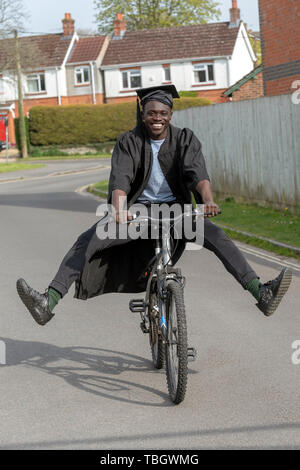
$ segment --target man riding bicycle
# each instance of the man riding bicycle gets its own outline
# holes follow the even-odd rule
[[[199,140],[189,128],[180,129],[171,125],[173,98],[179,98],[176,88],[172,85],[137,90],[143,111],[138,103],[138,122],[136,128],[121,135],[118,139],[113,152],[109,188],[108,202],[114,206],[117,224],[131,219],[130,213],[123,205],[124,197],[127,201],[128,208],[136,202],[148,205],[159,203],[174,204],[190,204],[192,192],[198,204],[204,204],[205,212],[208,216],[204,221],[204,247],[216,254],[228,272],[232,274],[242,287],[250,292],[257,301],[257,307],[267,316],[273,314],[290,284],[292,275],[290,270],[285,267],[275,279],[263,284],[242,253],[223,231],[208,219],[217,214],[219,209],[213,198],[212,190]],[[40,293],[29,286],[24,279],[17,280],[17,289],[21,299],[37,323],[44,326],[54,315],[53,311],[60,299],[64,297],[75,281],[75,298],[86,299],[109,292],[143,292],[146,287],[146,278],[141,275],[153,257],[154,250],[152,240],[113,239],[99,239],[97,235],[97,223],[80,236],[65,256],[56,275],[45,292]],[[184,250],[186,240],[180,240],[177,251],[173,254],[173,264],[179,259]]]

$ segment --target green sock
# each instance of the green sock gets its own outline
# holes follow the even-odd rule
[[[255,298],[258,302],[259,298],[259,294],[260,280],[257,278],[253,278],[248,284],[247,282],[246,288]]]
[[[52,312],[56,305],[58,304],[59,300],[61,300],[62,296],[59,292],[54,289],[50,287],[48,291],[49,301],[49,308],[51,312]]]

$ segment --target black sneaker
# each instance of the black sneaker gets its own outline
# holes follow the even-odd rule
[[[28,285],[24,279],[18,279],[17,284],[16,283],[18,293],[22,301],[29,311],[36,322],[40,325],[45,325],[54,315],[50,310],[49,306],[48,293],[47,291],[43,294],[40,293],[31,288]]]
[[[273,315],[284,295],[287,291],[290,285],[292,278],[292,271],[288,268],[284,268],[281,272],[278,277],[260,286],[259,296],[260,295],[258,303],[256,304],[259,309],[267,316]]]

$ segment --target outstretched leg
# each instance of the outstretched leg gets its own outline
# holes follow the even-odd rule
[[[292,276],[291,270],[287,268],[282,269],[281,273],[273,280],[269,281],[265,284],[261,284],[258,276],[251,267],[242,253],[234,243],[225,233],[222,229],[218,227],[206,218],[204,224],[204,247],[214,252],[221,261],[225,267],[245,289],[249,291],[254,296],[257,301],[257,307],[267,316],[273,315],[284,295],[287,291],[291,282]]]
[[[61,298],[65,296],[72,284],[80,277],[85,261],[87,248],[91,239],[95,233],[97,224],[94,224],[90,229],[80,235],[72,247],[65,256],[56,275],[51,283],[45,293],[40,293],[29,286],[24,279],[18,279],[17,284],[17,291],[22,301],[38,324],[44,325],[54,317],[53,310]]]
[[[49,287],[54,289],[60,293],[62,298],[64,297],[73,283],[80,278],[86,259],[86,254],[88,246],[92,238],[95,234],[97,224],[95,224],[89,229],[80,235],[74,244],[64,257],[58,270],[54,278],[50,283]]]
[[[95,250],[95,243],[100,251],[115,245],[123,244],[128,242],[128,238],[119,238],[118,231],[115,238],[108,238],[100,240],[97,235],[96,231],[99,221],[89,229],[80,235],[74,244],[64,257],[61,263],[57,273],[47,289],[44,293],[40,293],[29,286],[24,279],[17,280],[17,290],[21,299],[37,323],[44,326],[54,315],[53,310],[61,298],[65,296],[74,282],[80,279],[85,265],[91,253],[90,247]]]
[[[247,288],[247,284],[254,279],[259,279],[259,277],[247,261],[242,253],[230,238],[226,235],[224,231],[209,220],[205,218],[204,225],[204,247],[216,254],[216,255],[221,261],[225,267],[246,290]]]

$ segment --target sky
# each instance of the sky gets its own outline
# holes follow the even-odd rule
[[[26,29],[28,33],[52,33],[61,32],[62,28],[61,20],[66,12],[69,12],[75,20],[75,25],[76,29],[87,30],[96,30],[94,5],[93,0],[22,0],[30,16]],[[259,30],[258,0],[238,0],[238,5],[241,11],[241,16],[244,22],[248,24],[248,28],[256,31]],[[229,9],[232,4],[232,0],[219,0],[222,16],[219,21],[229,21]]]

